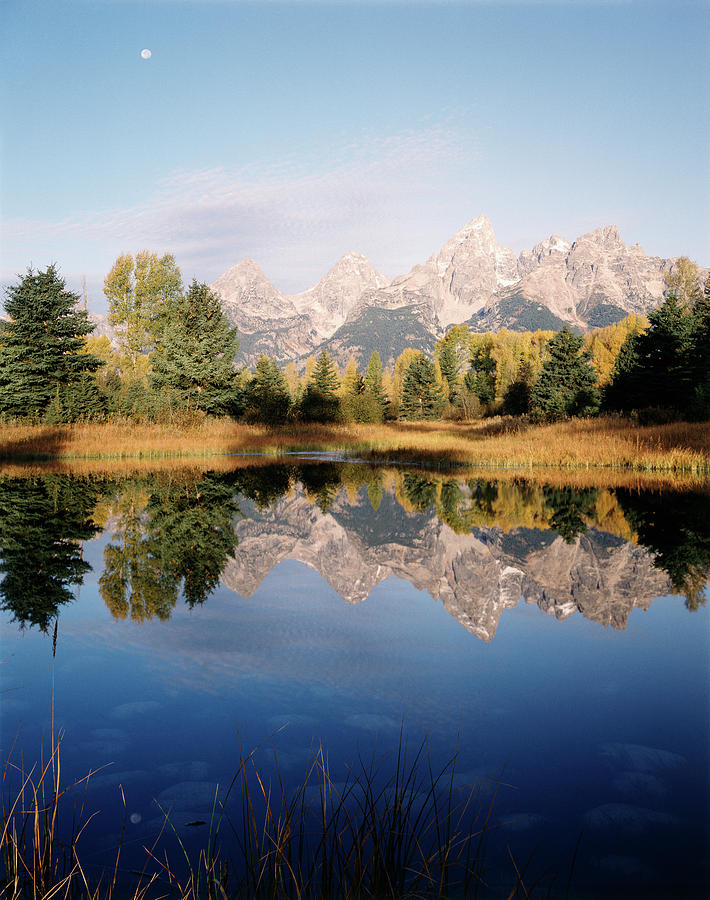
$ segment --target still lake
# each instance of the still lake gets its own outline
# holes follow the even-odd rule
[[[394,468],[295,457],[288,462],[224,472],[159,472],[129,479],[54,475],[0,479],[0,574],[2,755],[32,765],[52,732],[62,730],[62,778],[65,784],[95,771],[84,794],[73,792],[95,816],[79,840],[80,859],[90,873],[112,863],[126,813],[120,871],[127,885],[164,823],[162,807],[189,853],[203,845],[215,794],[221,796],[238,768],[241,743],[267,778],[274,776],[274,756],[287,793],[301,784],[315,747],[323,747],[334,782],[342,783],[358,757],[389,759],[402,740],[414,752],[425,739],[434,767],[443,767],[456,749],[455,784],[478,784],[484,798],[497,788],[487,843],[489,896],[500,896],[514,859],[545,897],[705,897],[710,887],[708,855],[710,836],[710,635],[707,600],[710,568],[710,492],[552,487],[523,480],[460,479]]]

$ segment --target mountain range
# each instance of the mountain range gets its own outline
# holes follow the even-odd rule
[[[241,361],[253,365],[263,352],[280,362],[301,361],[325,348],[343,366],[352,354],[364,366],[373,350],[378,350],[385,364],[391,364],[406,346],[429,352],[450,325],[464,323],[475,331],[558,329],[566,324],[581,332],[618,321],[631,313],[647,313],[662,300],[665,288],[664,277],[676,260],[647,256],[638,243],[627,247],[615,225],[599,228],[572,241],[555,234],[516,256],[513,250],[498,244],[490,221],[482,215],[468,223],[447,241],[438,252],[406,274],[390,280],[374,269],[365,257],[352,251],[341,258],[315,286],[295,295],[286,295],[274,286],[254,260],[245,258],[209,286],[220,296],[226,316],[240,331]]]

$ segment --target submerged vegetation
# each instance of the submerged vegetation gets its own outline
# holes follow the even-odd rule
[[[186,846],[183,823],[173,821],[172,812],[153,801],[163,822],[144,844],[142,867],[125,869],[127,811],[122,787],[123,823],[112,861],[97,871],[81,857],[98,811],[92,809],[89,791],[95,771],[68,785],[63,780],[61,754],[63,735],[52,734],[50,751],[30,767],[24,760],[7,759],[2,776],[2,829],[0,848],[5,868],[2,896],[8,900],[82,897],[94,900],[176,898],[180,900],[284,898],[429,898],[524,897],[548,895],[552,884],[569,886],[575,863],[561,861],[561,871],[540,870],[533,860],[518,860],[509,845],[504,860],[490,854],[490,839],[496,829],[492,815],[501,780],[464,783],[456,768],[456,748],[442,766],[434,763],[427,739],[412,750],[402,729],[395,750],[356,756],[344,780],[334,780],[324,748],[314,746],[300,782],[288,788],[282,777],[276,755],[268,773],[256,765],[255,754],[240,747],[238,768],[229,785],[216,789],[207,820],[187,824],[204,827],[205,835],[198,850]]]

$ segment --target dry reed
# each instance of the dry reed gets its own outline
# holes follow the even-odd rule
[[[209,459],[211,468],[219,456],[334,451],[371,460],[420,463],[438,467],[469,466],[532,471],[536,468],[574,470],[613,470],[652,474],[685,473],[700,479],[710,478],[710,426],[706,423],[676,423],[654,426],[641,426],[622,418],[606,417],[535,426],[513,419],[502,418],[472,423],[394,423],[382,425],[314,425],[296,424],[275,428],[237,423],[225,419],[209,420],[188,429],[162,425],[107,424],[80,424],[54,427],[10,425],[0,426],[0,459],[10,462],[52,460],[75,464],[78,460],[135,461],[140,465],[168,459],[194,462]]]
[[[476,897],[492,871],[484,857],[484,844],[492,825],[493,808],[500,784],[458,786],[455,772],[457,749],[442,767],[433,767],[426,739],[410,754],[403,732],[393,756],[374,754],[370,762],[359,757],[345,782],[333,781],[325,752],[316,748],[300,785],[289,791],[281,778],[276,760],[276,775],[269,778],[254,765],[254,754],[240,749],[240,765],[222,801],[215,795],[206,845],[193,856],[185,847],[165,810],[163,827],[150,847],[145,846],[145,864],[128,885],[119,877],[120,843],[114,859],[98,877],[90,878],[80,860],[79,840],[94,818],[79,810],[78,823],[70,835],[60,834],[58,811],[68,792],[61,786],[60,739],[52,741],[50,759],[27,771],[8,762],[3,780],[3,826],[0,844],[6,867],[0,895],[5,900],[83,897],[92,900],[176,898],[180,900],[310,898],[419,898]],[[530,895],[516,864],[510,872],[495,871],[494,878],[505,880],[507,897]],[[177,840],[177,859],[157,842],[170,832]],[[229,856],[219,830],[226,827],[231,833]],[[231,794],[236,794],[236,817],[226,807]],[[9,774],[19,774],[19,787],[12,791]]]

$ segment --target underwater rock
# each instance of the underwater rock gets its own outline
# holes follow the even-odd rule
[[[623,769],[649,773],[678,768],[686,763],[685,757],[663,749],[631,743],[619,743],[613,742],[600,745],[600,754],[611,764]]]
[[[644,797],[659,798],[667,796],[669,790],[657,776],[641,771],[622,771],[615,776],[612,782],[613,787],[626,796],[633,798],[640,798]]]
[[[584,817],[586,824],[595,829],[602,829],[611,828],[630,834],[639,834],[653,827],[669,827],[681,824],[679,819],[667,813],[633,805],[617,803],[607,803],[587,811]]]

